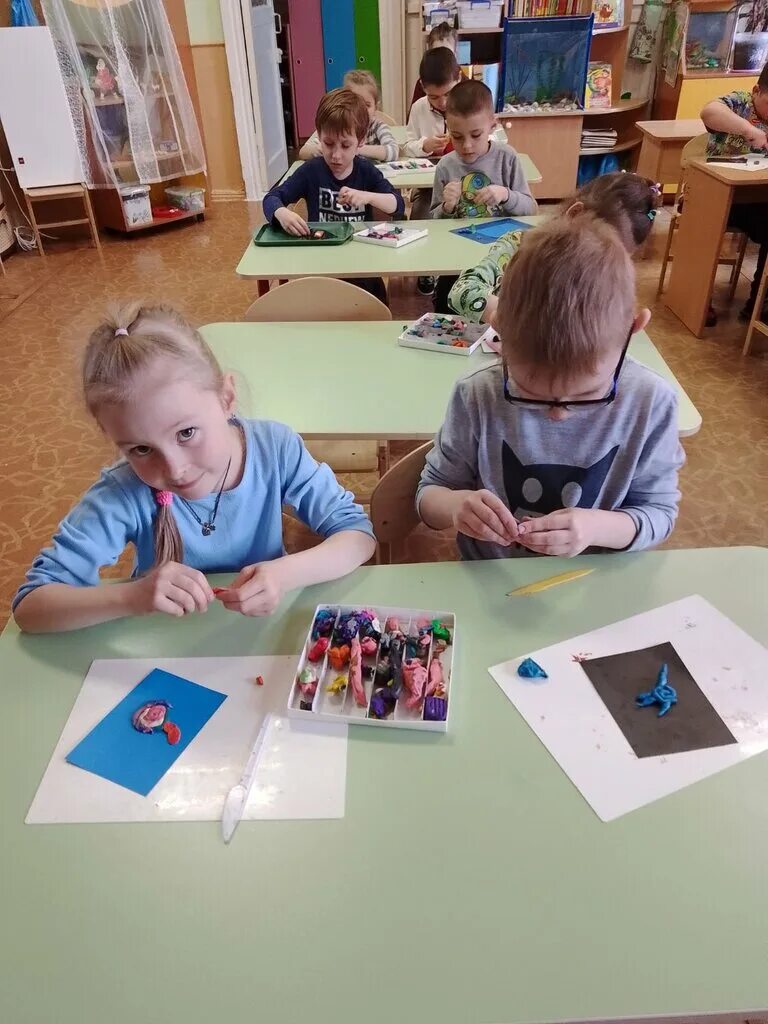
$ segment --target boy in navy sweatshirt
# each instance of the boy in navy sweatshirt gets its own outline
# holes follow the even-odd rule
[[[264,217],[274,227],[278,227],[295,236],[308,236],[308,222],[287,206],[303,198],[306,202],[310,221],[359,222],[376,219],[373,207],[387,217],[401,217],[405,211],[402,197],[370,161],[357,155],[366,138],[369,116],[363,99],[350,90],[338,88],[326,94],[321,101],[316,114],[316,126],[322,155],[306,162],[281,184],[270,190],[263,200]],[[381,278],[361,279],[352,281],[386,303],[386,292]]]

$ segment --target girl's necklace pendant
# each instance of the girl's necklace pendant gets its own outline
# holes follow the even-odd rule
[[[215,532],[216,526],[211,522],[203,522],[202,525],[202,535],[205,537],[209,536],[213,532]]]

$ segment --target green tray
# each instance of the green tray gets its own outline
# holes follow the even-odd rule
[[[256,234],[253,241],[256,246],[276,247],[289,246],[330,246],[343,244],[351,238],[353,233],[353,226],[347,222],[308,222],[309,230],[321,229],[330,233],[333,237],[325,239],[314,239],[310,237],[299,237],[290,235],[280,229],[276,230],[267,224],[263,225]]]

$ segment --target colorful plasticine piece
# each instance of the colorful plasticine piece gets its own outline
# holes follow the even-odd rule
[[[403,685],[403,650],[404,642],[402,634],[395,634],[391,636],[390,651],[391,677],[390,686],[395,696],[399,698]]]
[[[320,637],[315,642],[310,649],[307,656],[310,662],[315,663],[321,660],[329,646],[330,641],[328,637]]]
[[[667,714],[674,704],[678,702],[676,689],[668,683],[668,666],[665,662],[660,669],[655,687],[650,691],[638,695],[635,699],[635,707],[642,708],[655,705],[660,707],[657,717],[662,717]]]
[[[403,675],[404,685],[409,694],[405,701],[406,707],[412,710],[420,705],[423,699],[428,677],[427,670],[417,658],[406,660],[403,666]]]
[[[367,636],[362,638],[360,642],[362,654],[367,657],[371,657],[375,655],[378,649],[378,643],[372,636]]]
[[[328,655],[328,659],[333,669],[339,671],[345,667],[349,663],[350,655],[350,649],[349,645],[341,645],[343,646],[330,648]]]
[[[359,707],[366,707],[368,703],[364,688],[362,682],[362,662],[361,645],[358,637],[356,635],[351,644],[349,679],[355,701]]]
[[[345,692],[348,682],[348,676],[343,674],[337,676],[332,682],[327,685],[326,689],[329,693],[338,695]]]
[[[150,734],[161,728],[164,733],[169,744],[174,745],[178,743],[181,737],[181,731],[178,725],[168,720],[167,715],[172,706],[169,702],[159,699],[143,704],[132,716],[132,727],[143,734]]]
[[[310,699],[314,698],[318,684],[318,676],[314,669],[310,666],[305,666],[298,675],[297,680],[297,685],[302,695],[306,698]]]
[[[424,720],[429,721],[445,721],[447,714],[447,702],[444,697],[430,696],[425,699],[424,706]]]
[[[395,706],[396,700],[389,687],[385,686],[375,690],[372,696],[369,709],[369,717],[381,720],[388,718]]]
[[[432,635],[434,639],[443,641],[447,644],[451,644],[451,634],[448,628],[438,620],[436,619],[431,622]]]
[[[334,635],[334,641],[337,645],[344,644],[350,644],[353,638],[359,634],[359,622],[355,613],[349,613],[342,616],[339,620]]]
[[[151,733],[156,729],[161,727],[166,719],[168,710],[173,706],[163,699],[157,699],[144,704],[132,715],[132,722],[133,728],[142,733]]]
[[[438,656],[433,656],[429,668],[428,682],[425,692],[425,696],[445,696],[445,691],[444,676],[442,664]]]
[[[525,678],[536,678],[549,679],[548,675],[542,667],[531,658],[525,658],[518,667],[517,672],[518,676]]]
[[[330,609],[320,609],[315,618],[311,633],[312,640],[316,640],[320,637],[330,637],[336,617],[336,612]]]

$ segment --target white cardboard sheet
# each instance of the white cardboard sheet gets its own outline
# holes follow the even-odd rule
[[[27,824],[160,821],[207,821],[220,819],[226,794],[239,780],[266,712],[273,711],[273,719],[243,820],[342,818],[345,811],[347,724],[304,722],[284,714],[297,659],[295,655],[284,657],[244,657],[95,660],[91,666],[26,817]],[[65,762],[66,755],[152,668],[161,668],[229,696],[147,798]],[[254,682],[259,674],[265,679],[262,687]]]
[[[768,651],[700,596],[692,596],[490,668],[489,672],[577,788],[602,820],[607,822],[768,749]],[[737,744],[639,759],[573,655],[608,656],[667,642],[671,642],[697,683],[737,740]],[[521,679],[516,671],[524,656],[531,656],[550,675],[548,680]]]

